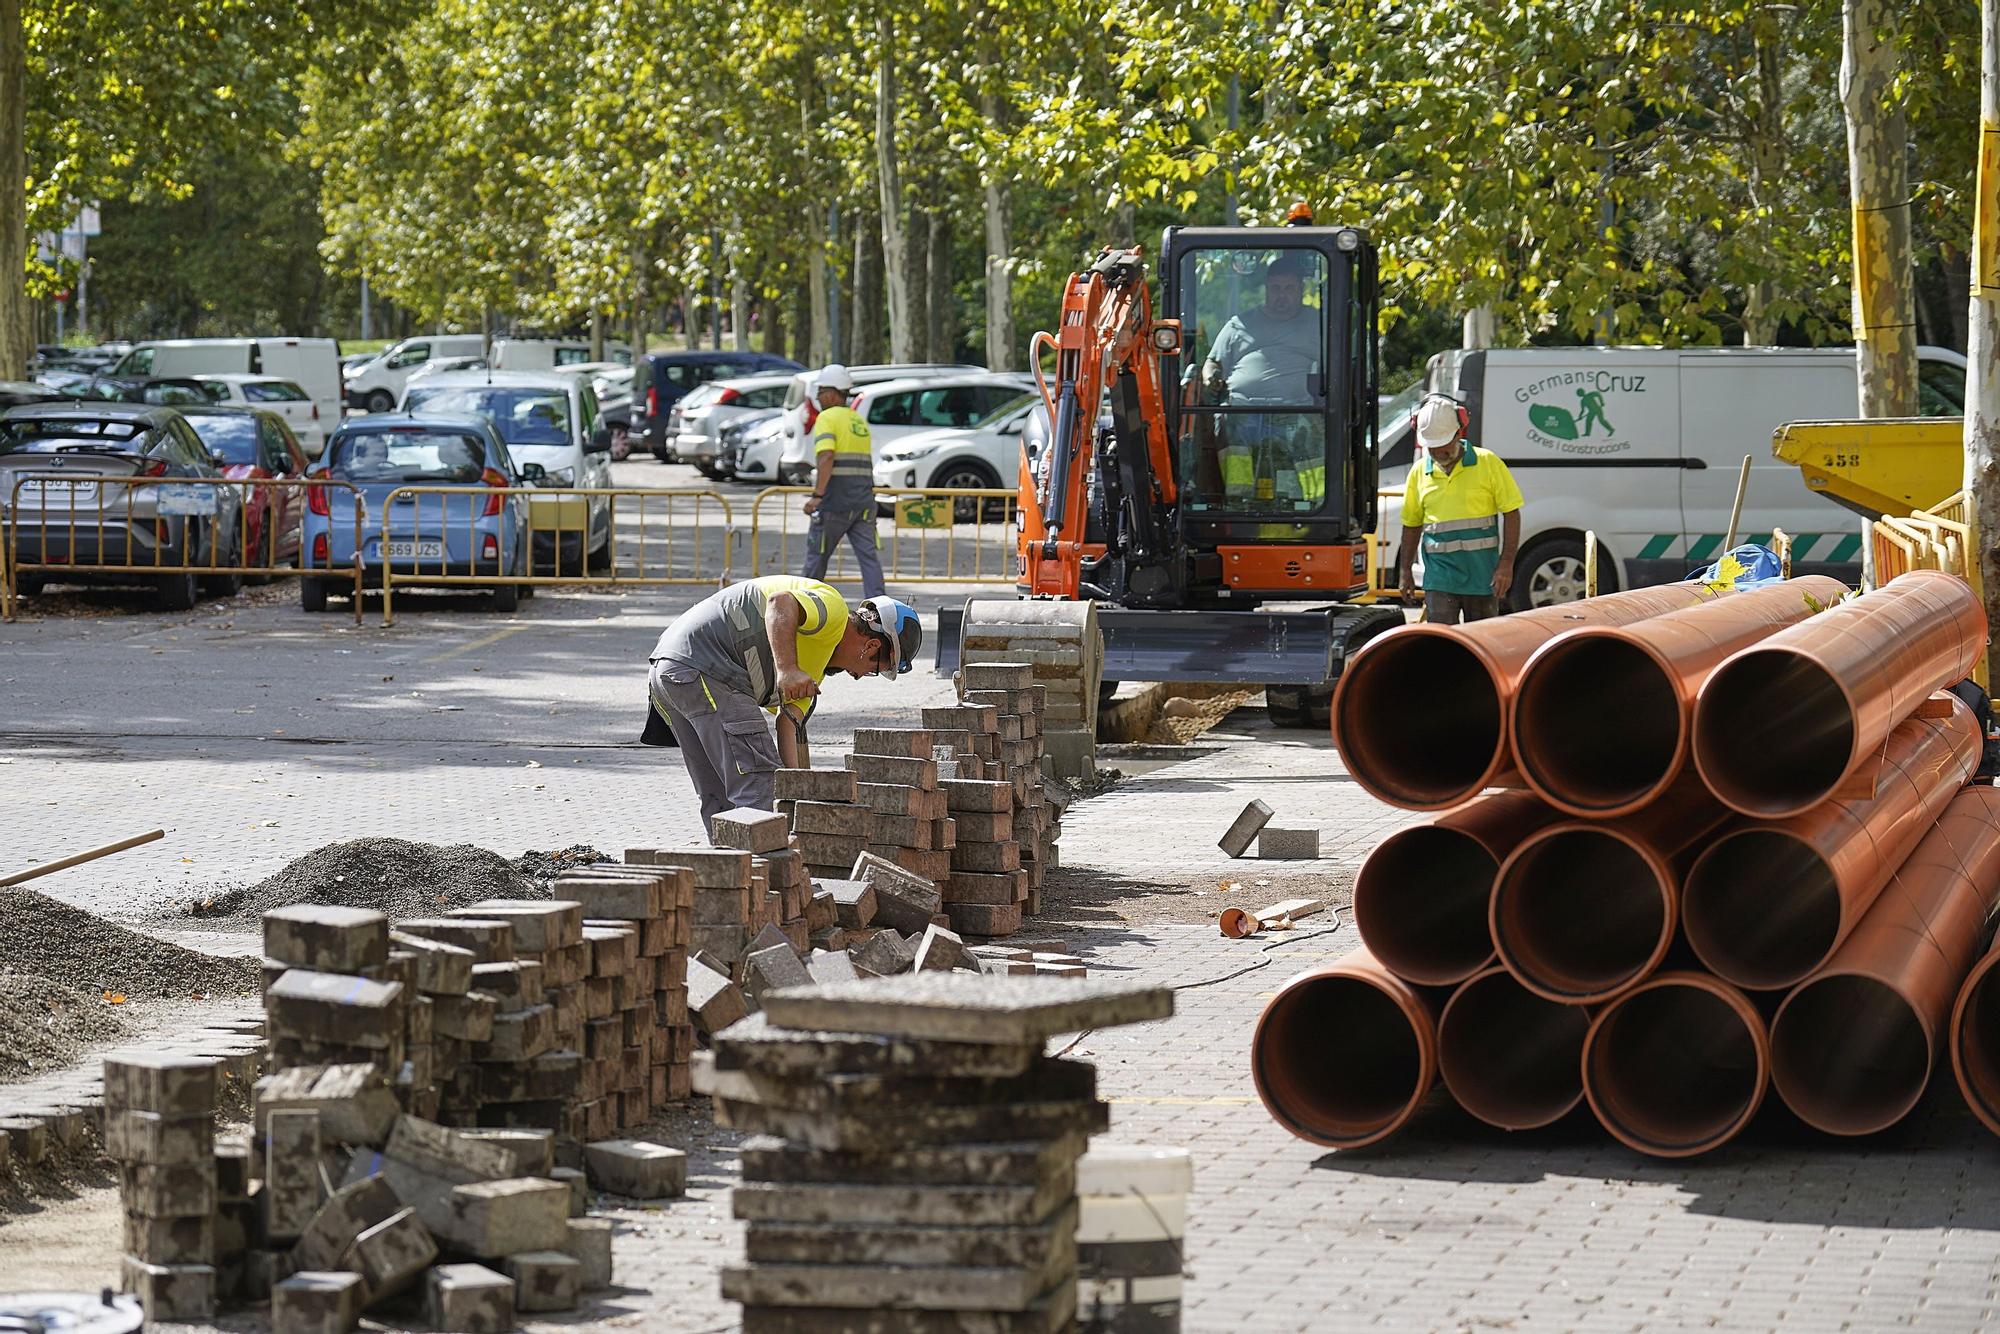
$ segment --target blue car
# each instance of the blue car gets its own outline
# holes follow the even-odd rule
[[[476,494],[481,490],[530,484],[542,470],[534,464],[517,469],[503,440],[486,421],[464,417],[402,414],[372,414],[340,426],[329,439],[321,461],[311,475],[354,485],[363,507],[360,536],[364,581],[378,585],[386,568],[420,583],[423,576],[528,574],[527,497]],[[355,560],[354,494],[335,486],[313,489],[303,524],[301,569],[330,571],[324,578],[307,572],[301,579],[301,602],[306,612],[320,612]],[[510,583],[493,586],[493,606],[503,612],[516,610],[524,586]],[[403,487],[466,488],[467,495],[431,494],[400,496],[392,505],[390,494]]]

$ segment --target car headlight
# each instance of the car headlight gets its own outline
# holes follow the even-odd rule
[[[941,442],[927,442],[900,447],[885,454],[884,458],[888,461],[899,462],[911,461],[929,456],[941,447]]]
[[[556,468],[545,470],[541,485],[557,487],[569,487],[575,484],[575,468]]]

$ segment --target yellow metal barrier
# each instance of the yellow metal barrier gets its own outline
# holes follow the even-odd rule
[[[891,513],[878,519],[878,540],[885,580],[950,584],[1015,583],[1019,559],[1014,514],[1016,491],[998,488],[925,489],[876,487],[876,500],[891,505]],[[803,570],[810,519],[801,509],[812,488],[780,486],[760,490],[751,504],[749,577]],[[825,577],[831,582],[858,582],[859,576],[845,541],[836,551]]]
[[[449,587],[507,587],[723,584],[729,580],[736,534],[731,504],[715,490],[696,488],[491,488],[416,485],[397,488],[386,495],[366,568],[379,575],[383,592],[383,624],[394,624],[394,587],[414,585]],[[519,524],[526,552],[507,551],[514,570],[499,570],[500,524],[481,527],[481,519]],[[607,531],[602,559],[591,555],[592,540]],[[384,554],[383,544],[404,548]],[[525,512],[508,520],[508,509]]]
[[[353,498],[357,544],[361,525],[358,490],[348,482],[318,478],[250,479],[106,476],[48,471],[13,473],[0,517],[0,614],[10,621],[16,617],[22,579],[86,575],[218,578],[297,575],[303,555],[300,523],[314,496],[329,489],[346,491]],[[357,562],[350,573],[356,590],[354,617],[359,624],[361,572]]]

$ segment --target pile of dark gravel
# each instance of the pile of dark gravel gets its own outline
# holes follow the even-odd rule
[[[0,888],[0,974],[42,979],[96,996],[107,990],[136,999],[175,998],[249,992],[258,986],[256,961],[210,956],[115,925],[81,909],[21,887]]]
[[[130,1028],[118,1008],[98,993],[62,985],[46,977],[0,973],[0,1083],[24,1079],[72,1067],[88,1050],[117,1042],[127,1035]]]
[[[390,838],[372,838],[329,844],[301,857],[263,881],[197,901],[190,910],[198,917],[252,920],[271,909],[302,903],[380,910],[393,919],[431,915],[488,898],[547,898],[550,890],[497,853],[469,844],[442,846]]]
[[[544,893],[549,892],[554,880],[572,868],[616,860],[612,857],[588,845],[579,844],[555,851],[530,850],[514,860],[513,864],[518,871],[534,880]]]

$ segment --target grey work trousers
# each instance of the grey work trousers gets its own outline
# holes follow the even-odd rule
[[[811,515],[807,539],[807,555],[802,573],[806,578],[823,579],[831,559],[843,537],[850,542],[862,581],[864,598],[880,597],[886,590],[878,549],[875,512],[872,503],[867,511],[832,511],[822,506]]]
[[[768,811],[775,809],[775,772],[779,765],[776,742],[765,712],[748,696],[707,680],[692,668],[664,659],[653,661],[649,687],[653,706],[666,714],[698,795],[705,830],[712,836],[712,818],[719,812],[742,807]]]
[[[1424,593],[1425,623],[1452,625],[1460,623],[1461,615],[1465,624],[1494,617],[1499,614],[1498,599],[1493,594],[1479,595],[1451,593],[1438,591]]]

